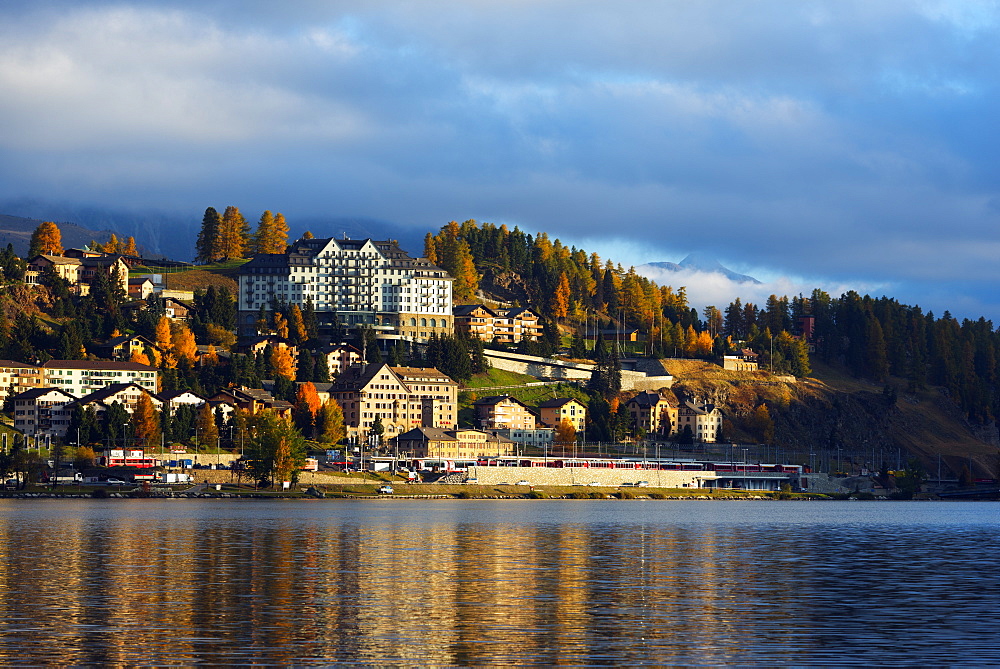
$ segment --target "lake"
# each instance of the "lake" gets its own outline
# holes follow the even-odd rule
[[[190,664],[611,665],[917,665],[1000,664],[1000,507],[996,503],[882,502],[351,500],[41,500],[0,500],[0,662],[4,664]]]

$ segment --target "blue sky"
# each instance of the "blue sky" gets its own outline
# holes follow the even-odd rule
[[[284,212],[290,221],[360,216],[424,230],[471,218],[541,231],[624,264],[677,260],[697,250],[769,282],[753,291],[698,275],[671,278],[673,285],[686,284],[695,302],[723,305],[737,293],[762,302],[768,292],[857,289],[959,316],[1000,319],[1000,231],[998,99],[1000,9],[996,2],[870,1],[649,2],[563,1],[364,2],[158,1],[123,3],[7,0],[0,8],[0,213],[23,215],[15,203],[32,201],[32,216],[74,205],[198,220],[206,207],[236,204],[253,219],[265,208]]]

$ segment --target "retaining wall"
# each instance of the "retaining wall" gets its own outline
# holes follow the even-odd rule
[[[504,370],[554,380],[573,380],[584,381],[589,380],[595,366],[587,363],[577,363],[507,352],[496,351],[487,349],[485,355],[493,367]],[[670,387],[673,383],[673,377],[668,375],[649,376],[643,371],[621,370],[622,390],[657,390],[664,387]]]
[[[523,480],[534,486],[548,485],[569,486],[577,484],[586,485],[593,482],[602,486],[615,487],[628,483],[632,484],[642,481],[648,481],[651,487],[677,488],[690,487],[701,487],[700,481],[713,480],[717,477],[712,472],[698,471],[630,470],[622,469],[560,468],[534,467],[487,467],[477,466],[469,468],[468,477],[477,479],[478,484],[483,485],[515,484]]]

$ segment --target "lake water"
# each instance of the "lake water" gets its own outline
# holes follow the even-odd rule
[[[191,500],[0,500],[0,664],[190,664],[613,665],[882,665],[1000,664],[1000,506],[994,503],[633,501]]]

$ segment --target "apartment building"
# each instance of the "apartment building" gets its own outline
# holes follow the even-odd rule
[[[158,373],[154,367],[126,361],[86,360],[51,360],[38,366],[11,361],[0,361],[0,398],[6,399],[13,388],[14,394],[34,388],[56,387],[78,398],[109,385],[119,383],[134,383],[153,393],[157,391]]]
[[[682,431],[686,426],[690,426],[695,440],[700,442],[715,443],[722,427],[722,411],[713,404],[688,401],[683,403],[678,409],[678,432]]]
[[[72,395],[57,388],[36,388],[19,393],[12,398],[15,428],[27,436],[44,435],[63,438],[68,428],[71,411],[70,405],[78,399]]]
[[[301,239],[293,243],[285,254],[259,254],[239,269],[239,332],[244,335],[255,334],[260,307],[269,308],[273,299],[304,308],[311,301],[321,326],[331,326],[336,320],[349,327],[364,325],[385,326],[408,338],[424,340],[435,334],[453,333],[452,302],[452,276],[423,258],[413,258],[400,248],[395,240],[379,241],[326,238],[322,239]]]
[[[377,417],[385,429],[384,438],[388,439],[417,427],[435,427],[449,429],[457,427],[457,383],[435,369],[394,367],[381,363],[350,366],[331,384],[328,392],[341,406],[348,436],[364,438],[368,435]]]
[[[57,387],[77,397],[81,398],[97,390],[113,384],[134,383],[150,393],[157,393],[158,372],[154,367],[127,361],[51,360],[39,366],[42,381],[40,385]]]
[[[532,430],[536,429],[536,417],[531,408],[515,398],[504,395],[481,398],[474,403],[475,419],[477,428],[488,430],[497,429]]]
[[[663,437],[668,437],[677,431],[678,408],[671,405],[667,398],[655,392],[649,391],[644,391],[629,399],[625,404],[631,423],[636,429],[641,429],[646,435],[659,435]]]

